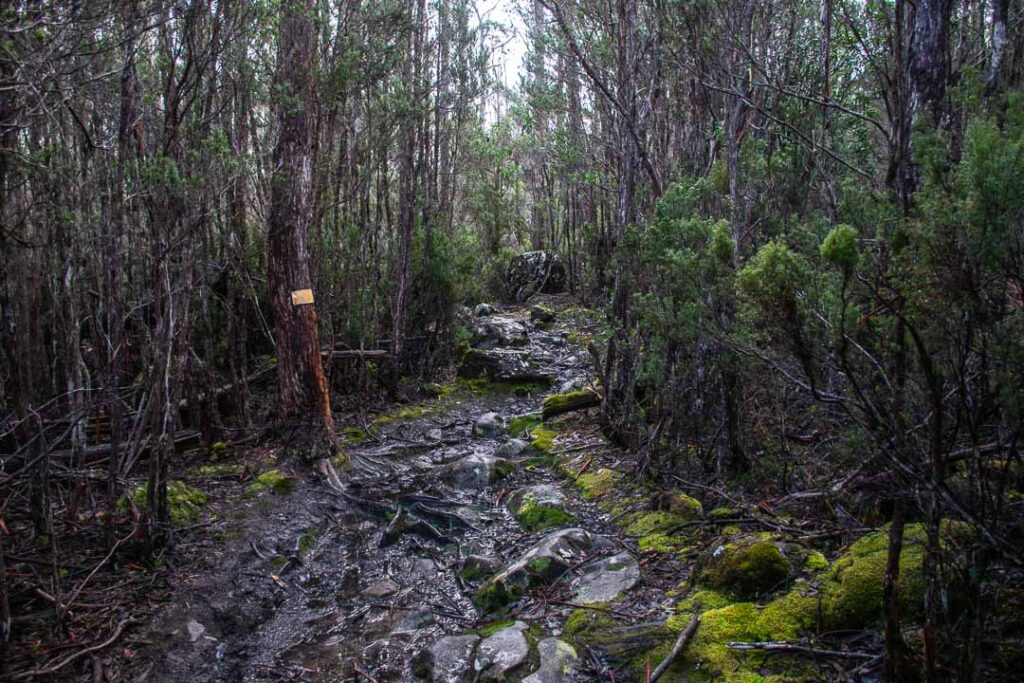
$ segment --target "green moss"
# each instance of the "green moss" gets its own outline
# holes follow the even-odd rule
[[[513,626],[516,622],[513,620],[498,620],[485,625],[479,629],[479,634],[483,637],[488,637],[506,628]]]
[[[859,539],[833,564],[822,585],[822,608],[825,624],[827,628],[858,629],[871,625],[881,618],[885,569],[888,561],[888,525]],[[924,551],[925,533],[922,524],[910,524],[905,527],[904,543],[900,557],[900,607],[902,615],[913,618],[921,613],[924,587],[922,564]]]
[[[792,666],[804,667],[805,665],[781,658],[768,661],[759,653],[750,654],[728,649],[727,644],[734,641],[772,641],[793,640],[802,636],[814,623],[817,600],[794,591],[760,608],[749,602],[731,603],[729,596],[713,591],[699,591],[680,603],[679,612],[669,618],[666,624],[670,630],[677,633],[687,626],[695,609],[701,609],[700,623],[694,637],[673,669],[688,680],[717,680],[733,682],[762,680],[761,675],[777,680],[805,679],[805,675],[793,676]],[[779,679],[775,679],[772,670],[766,666],[784,667],[787,673]],[[651,661],[658,661],[652,652]],[[661,649],[670,646],[670,640]]]
[[[811,571],[821,571],[829,568],[829,563],[825,556],[820,552],[814,551],[809,553],[804,563],[804,569]]]
[[[223,463],[223,464],[203,466],[199,467],[197,471],[199,475],[208,477],[219,478],[236,477],[240,475],[244,469],[244,465]]]
[[[289,558],[282,555],[278,555],[273,557],[271,561],[271,569],[274,574],[279,574],[285,567],[289,562]]]
[[[743,529],[738,525],[734,524],[730,524],[722,527],[720,531],[721,535],[727,537],[731,537],[741,535],[743,534]]]
[[[528,414],[515,417],[510,422],[508,428],[509,435],[513,437],[520,437],[533,428],[541,424],[540,416],[535,414]]]
[[[428,406],[418,405],[416,406],[406,406],[380,415],[375,418],[371,424],[371,427],[379,427],[388,425],[396,422],[420,419],[431,414],[433,406]]]
[[[685,519],[691,519],[703,515],[703,507],[699,500],[682,492],[675,492],[669,502],[669,512]]]
[[[339,448],[331,459],[331,463],[336,469],[344,466],[348,462],[348,457],[345,451]]]
[[[226,443],[222,441],[216,441],[209,446],[209,456],[211,460],[216,461],[222,458],[226,455],[228,447]]]
[[[362,443],[368,439],[370,435],[366,430],[353,426],[348,426],[344,428],[344,443],[350,446],[354,446]]]
[[[700,575],[701,582],[707,586],[731,591],[740,597],[755,597],[777,588],[788,579],[790,568],[788,562],[774,542],[756,537],[747,537],[724,543],[715,548]]]
[[[170,518],[173,523],[180,526],[195,523],[200,517],[201,509],[208,501],[208,497],[200,490],[190,487],[180,480],[171,480],[167,486],[167,493]],[[148,506],[148,482],[134,489],[131,495],[132,500],[136,508],[145,511]],[[123,500],[117,505],[123,512],[128,509],[127,501]]]
[[[708,513],[708,517],[713,520],[730,519],[734,518],[738,515],[737,511],[732,508],[726,507],[719,507],[712,510]]]
[[[680,525],[684,520],[677,515],[667,512],[650,512],[648,513],[641,513],[633,517],[626,528],[626,534],[633,536],[647,536],[653,534],[662,534]]]
[[[458,378],[454,384],[457,388],[468,394],[494,394],[524,396],[546,390],[550,384],[546,382],[532,382],[493,380],[486,378]]]
[[[575,483],[578,488],[581,492],[584,499],[591,500],[601,497],[610,492],[621,481],[621,476],[615,471],[607,468],[603,468],[593,472],[589,472],[577,477]]]
[[[545,416],[557,415],[565,411],[568,406],[577,400],[588,399],[595,396],[594,392],[589,389],[583,389],[563,393],[553,394],[545,398],[542,403],[542,411]]]
[[[275,495],[284,495],[290,493],[294,488],[295,483],[293,478],[286,475],[279,470],[275,469],[261,473],[246,489],[246,494],[251,495],[255,495],[266,490],[272,490]]]
[[[641,552],[653,552],[661,554],[667,554],[677,552],[686,547],[686,541],[678,537],[659,533],[644,536],[638,539],[638,546]]]
[[[531,560],[528,564],[529,570],[536,575],[544,575],[550,568],[552,561],[550,557],[545,557],[537,557]]]
[[[591,609],[576,609],[568,617],[563,627],[563,634],[582,644],[594,644],[603,639],[602,637],[617,626],[615,620],[605,612]]]
[[[536,449],[545,453],[551,450],[554,441],[558,434],[556,430],[543,426],[536,426],[531,431],[532,440],[531,445]]]
[[[565,526],[576,521],[574,516],[563,509],[559,507],[550,506],[538,504],[533,497],[527,496],[514,515],[518,522],[528,531],[534,531],[548,528]]]
[[[300,536],[297,546],[298,547],[298,551],[301,555],[305,555],[311,552],[316,547],[316,535],[307,533]]]

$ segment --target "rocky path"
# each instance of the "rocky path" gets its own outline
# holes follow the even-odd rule
[[[262,506],[225,547],[211,550],[210,570],[196,573],[181,597],[154,623],[152,637],[167,643],[151,675],[162,680],[212,681],[216,680],[431,681],[522,680],[537,683],[592,679],[605,666],[598,651],[579,652],[563,634],[567,617],[575,610],[606,611],[610,602],[642,585],[644,575],[635,553],[611,528],[610,515],[582,497],[579,489],[556,475],[557,455],[583,449],[559,438],[553,427],[539,419],[543,396],[587,385],[585,352],[577,343],[581,321],[540,308],[500,315],[486,307],[475,310],[473,347],[458,383],[438,390],[438,400],[383,416],[364,428],[350,428],[342,474],[345,492],[334,492],[315,480],[295,482],[295,489],[283,496],[261,493]],[[601,442],[589,424],[589,436],[574,436],[588,447]]]

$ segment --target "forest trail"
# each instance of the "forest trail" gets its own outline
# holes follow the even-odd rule
[[[595,614],[621,593],[647,594],[639,613],[656,611],[663,594],[641,588],[644,578],[633,543],[616,534],[607,514],[556,473],[557,457],[608,450],[593,421],[578,414],[553,427],[538,420],[544,394],[588,385],[586,352],[579,345],[581,320],[558,310],[551,325],[531,322],[524,310],[475,318],[477,359],[516,359],[508,381],[459,380],[435,401],[387,413],[365,429],[351,426],[341,476],[346,490],[338,494],[310,476],[283,497],[268,493],[228,539],[204,552],[206,566],[195,571],[150,626],[156,677],[166,681],[301,680],[454,681],[500,679],[539,681],[588,680],[605,666],[598,652],[578,652],[558,638],[570,613],[579,605],[594,605]],[[520,380],[550,378],[550,390]],[[507,602],[515,607],[495,622]],[[485,580],[494,571],[502,573],[498,582]]]

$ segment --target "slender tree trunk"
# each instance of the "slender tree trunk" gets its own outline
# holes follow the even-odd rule
[[[283,418],[304,420],[312,429],[309,437],[322,456],[329,453],[333,421],[317,331],[317,314],[311,291],[310,255],[307,243],[311,216],[312,165],[311,119],[313,112],[314,0],[285,0],[282,5],[277,70],[275,75],[276,113],[279,130],[274,159],[267,243],[267,266],[275,323],[275,338],[278,356],[277,367],[280,408]]]

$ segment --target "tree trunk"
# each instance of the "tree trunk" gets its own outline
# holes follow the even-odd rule
[[[274,159],[267,243],[267,268],[274,315],[280,409],[283,417],[302,420],[311,426],[310,438],[314,446],[329,452],[333,423],[327,386],[321,359],[316,310],[311,294],[310,255],[307,243],[311,215],[312,153],[310,130],[313,104],[314,0],[287,0],[282,5],[277,70],[275,75],[276,113],[279,130]]]

